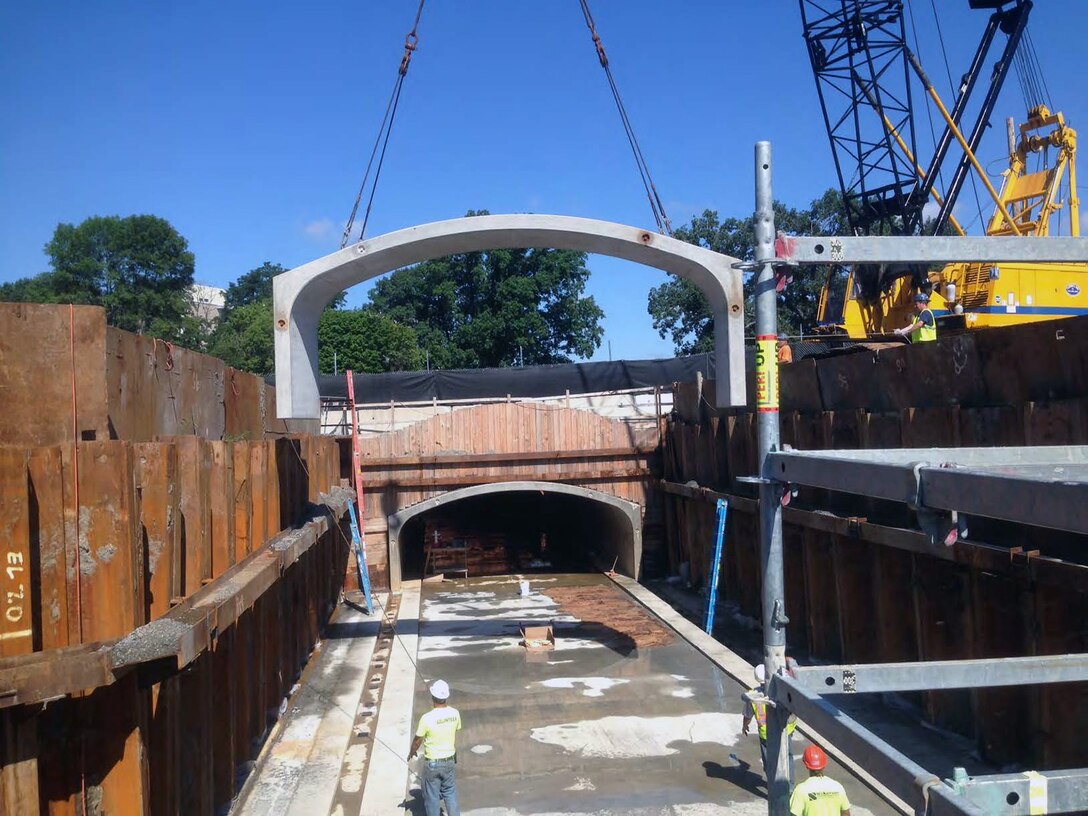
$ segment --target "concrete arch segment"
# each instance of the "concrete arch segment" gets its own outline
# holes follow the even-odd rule
[[[369,239],[281,274],[274,279],[275,361],[278,417],[287,419],[318,418],[320,401],[317,384],[317,328],[322,310],[342,290],[405,266],[453,254],[495,249],[542,248],[574,250],[624,259],[675,274],[693,283],[707,298],[713,312],[718,407],[740,406],[746,403],[743,343],[743,300],[742,273],[733,267],[736,259],[657,233],[617,223],[565,216],[521,214],[468,217],[416,226]]]
[[[391,588],[395,591],[401,586],[401,567],[400,536],[405,525],[413,518],[447,504],[475,497],[521,492],[529,493],[540,492],[569,496],[589,500],[608,507],[630,527],[630,547],[616,553],[616,570],[637,580],[642,556],[642,534],[641,511],[639,505],[594,489],[554,482],[512,481],[476,485],[447,492],[401,509],[388,517],[388,562]]]

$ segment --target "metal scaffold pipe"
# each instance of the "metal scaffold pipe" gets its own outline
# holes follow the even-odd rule
[[[764,645],[764,664],[769,679],[785,667],[785,625],[788,621],[785,614],[781,501],[781,485],[766,478],[764,463],[768,455],[780,448],[777,347],[777,299],[774,267],[775,235],[771,173],[771,143],[762,140],[755,145],[755,193],[756,205],[754,217],[756,274],[755,299],[757,350],[756,358],[757,430],[761,480],[759,489],[762,584],[762,618]],[[790,753],[785,729],[788,712],[781,708],[768,706],[767,743],[768,800],[770,816],[789,816],[789,789]]]

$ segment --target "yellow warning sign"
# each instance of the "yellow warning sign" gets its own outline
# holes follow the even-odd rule
[[[756,393],[757,411],[779,411],[779,393],[776,339],[773,335],[761,335],[757,337],[756,358]]]

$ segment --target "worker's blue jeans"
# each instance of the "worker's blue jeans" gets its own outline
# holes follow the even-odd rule
[[[437,760],[425,760],[423,769],[422,782],[422,789],[426,816],[439,816],[440,812],[439,800],[445,800],[446,812],[447,816],[460,816],[460,812],[456,789],[456,766],[453,758]]]
[[[768,741],[760,739],[760,745],[761,757],[763,766],[765,779],[769,779],[768,766]],[[786,734],[786,746],[790,759],[788,764],[789,770],[789,774],[788,778],[791,791],[793,787],[793,766],[791,736],[792,735]]]

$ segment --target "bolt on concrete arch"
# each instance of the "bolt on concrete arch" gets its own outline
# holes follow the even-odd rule
[[[317,383],[318,352],[317,331],[322,309],[344,289],[409,265],[454,254],[499,249],[532,248],[565,249],[610,256],[660,269],[690,281],[706,296],[714,317],[714,348],[717,377],[716,403],[718,407],[741,406],[746,402],[743,345],[744,306],[741,270],[735,268],[737,259],[651,231],[612,222],[558,215],[517,214],[467,217],[416,226],[369,239],[283,273],[274,279],[275,360],[277,415],[284,419],[318,418],[321,409]]]

